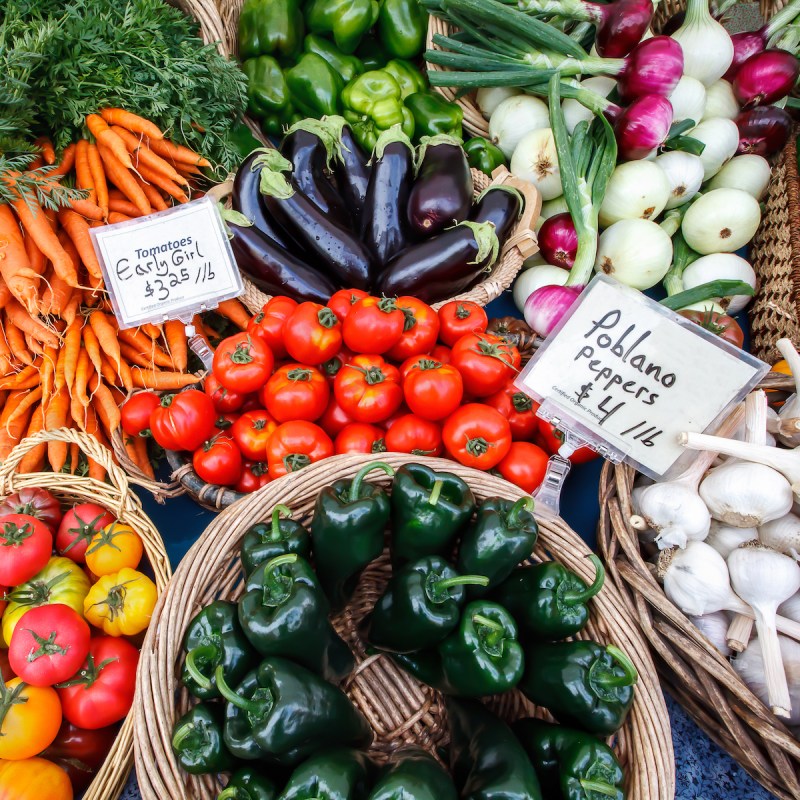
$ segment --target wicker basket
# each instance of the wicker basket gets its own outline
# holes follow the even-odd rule
[[[137,687],[140,699],[136,709],[135,738],[137,772],[144,800],[213,799],[220,788],[215,777],[194,778],[179,769],[170,746],[172,724],[191,705],[188,693],[178,685],[182,638],[189,620],[205,605],[217,598],[236,598],[243,587],[238,551],[244,533],[255,521],[267,518],[278,502],[294,508],[297,519],[307,522],[318,490],[333,480],[354,476],[358,469],[377,457],[355,455],[330,458],[271,484],[221,513],[187,554],[155,610],[158,624],[152,625],[144,643]],[[344,686],[351,699],[371,723],[376,737],[371,753],[379,762],[404,743],[418,743],[433,752],[448,741],[442,698],[430,688],[422,686],[383,656],[367,656],[355,630],[358,621],[373,605],[390,573],[386,554],[365,570],[352,602],[333,622],[356,654],[357,667]],[[630,655],[641,675],[633,708],[614,745],[626,770],[628,800],[673,800],[675,780],[669,721],[657,678],[644,641],[616,589],[610,585],[595,598],[587,634],[602,641],[614,641]],[[546,559],[548,551],[585,579],[591,579],[592,568],[586,559],[590,549],[560,520],[540,519],[540,537],[534,555]],[[413,460],[456,473],[468,481],[479,500],[497,494],[514,500],[525,494],[504,480],[442,460],[389,453],[381,459],[396,467]],[[517,692],[501,697],[495,707],[509,719],[531,713],[532,709]]]
[[[140,535],[159,593],[163,593],[171,574],[169,563],[160,535],[142,509],[139,499],[129,491],[128,481],[123,471],[114,463],[111,452],[90,435],[71,429],[66,428],[48,432],[42,432],[21,441],[0,466],[0,497],[4,498],[22,488],[33,487],[48,489],[60,499],[69,502],[93,502],[104,506],[122,521],[130,525]],[[35,447],[51,441],[57,441],[77,444],[85,454],[102,465],[108,473],[110,483],[102,483],[91,478],[61,473],[40,473],[18,474],[17,469],[24,456]],[[133,711],[126,718],[108,755],[83,796],[83,800],[116,800],[121,794],[132,766],[133,716]]]

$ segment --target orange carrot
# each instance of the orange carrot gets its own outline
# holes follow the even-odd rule
[[[44,348],[42,344],[28,333],[24,333],[25,340],[29,351],[33,353],[36,356],[42,356],[44,352]]]
[[[182,163],[202,167],[210,167],[211,163],[205,158],[186,147],[174,143],[166,139],[159,140],[151,139],[149,144],[152,151],[163,158],[175,163]]]
[[[133,388],[133,381],[130,364],[128,363],[126,359],[122,358],[120,364],[120,368],[118,372],[122,384],[126,391],[130,392]]]
[[[68,325],[72,324],[76,319],[78,310],[82,300],[83,292],[79,289],[73,290],[73,292],[61,315]]]
[[[82,327],[83,343],[90,361],[98,374],[102,373],[102,355],[99,343],[96,334],[89,324]]]
[[[135,329],[128,329],[124,330],[120,330],[118,335],[120,340],[130,346],[137,353],[149,359],[149,363],[145,366],[150,366],[154,363],[159,366],[168,367],[173,367],[172,360],[169,355],[159,348],[156,343],[142,332]]]
[[[24,236],[24,243],[30,267],[37,275],[42,275],[45,271],[47,264],[47,259],[36,244],[33,238],[29,236]]]
[[[63,348],[65,352],[63,373],[66,387],[71,391],[74,383],[80,353],[81,335],[81,330],[83,326],[83,319],[76,319],[68,328],[64,336]]]
[[[58,348],[51,348],[46,348],[41,367],[41,384],[43,393],[42,397],[43,405],[47,405],[54,388],[55,369],[58,358]]]
[[[231,299],[220,302],[216,311],[220,314],[228,319],[242,330],[245,330],[250,322],[251,316],[245,307],[236,299]]]
[[[139,175],[135,175],[135,178],[140,187],[145,194],[153,209],[157,211],[166,210],[169,206],[157,188],[143,180]]]
[[[76,147],[74,143],[70,143],[63,151],[61,161],[55,170],[54,170],[48,174],[52,177],[63,176],[69,173],[74,165]]]
[[[55,163],[56,157],[52,142],[47,137],[43,136],[37,138],[34,143],[38,147],[40,148],[42,158],[45,164],[50,165]]]
[[[86,430],[90,433],[103,445],[110,448],[108,441],[105,435],[98,424],[97,415],[91,405],[87,411],[87,423]],[[106,475],[105,469],[100,463],[87,456],[88,470],[87,476],[102,483],[105,479]]]
[[[143,216],[141,212],[137,206],[129,200],[117,199],[116,197],[109,200],[108,207],[110,212],[119,213],[126,215],[130,218]]]
[[[33,386],[37,385],[39,381],[39,375],[37,367],[33,365],[29,365],[18,371],[17,373],[0,378],[0,390],[17,390],[27,388],[29,383],[34,380]]]
[[[120,426],[121,416],[118,404],[111,393],[108,386],[103,383],[102,378],[95,374],[93,375],[89,385],[92,392],[92,402],[102,423],[110,434]]]
[[[98,374],[100,374],[105,381],[109,384],[115,384],[119,377],[114,366],[106,356],[103,356],[101,362],[101,368]]]
[[[43,469],[47,451],[47,443],[42,443],[31,450],[25,455],[19,465],[18,470],[21,474],[26,474],[34,472],[38,472]],[[42,430],[44,426],[44,407],[40,403],[34,410],[31,417],[25,436],[30,437]]]
[[[97,197],[94,187],[94,183],[88,160],[89,141],[85,139],[82,139],[77,142],[75,164],[76,181],[78,188],[89,191],[88,199],[94,203]]]
[[[27,389],[16,392],[12,392],[6,399],[2,416],[0,416],[0,460],[5,460],[11,451],[21,440],[27,429],[32,410],[28,408],[22,413],[15,417],[12,422],[7,421],[28,394]]]
[[[204,173],[199,167],[183,163],[176,163],[175,167],[179,173],[188,178],[203,177]]]
[[[167,321],[164,326],[165,337],[167,344],[167,349],[171,356],[175,369],[182,372],[186,370],[188,359],[188,345],[184,322],[176,321]]]
[[[87,394],[87,386],[91,378],[94,373],[94,369],[91,363],[86,349],[82,348],[80,353],[76,370],[75,380],[72,394],[80,401],[84,408],[88,406],[90,399]]]
[[[30,410],[37,404],[39,404],[42,398],[42,386],[37,387],[24,393],[24,396],[5,420],[5,427],[7,428],[15,422],[15,420],[27,412],[33,413]]]
[[[80,461],[81,450],[79,445],[77,443],[71,442],[68,447],[69,457],[69,472],[74,475],[78,468]]]
[[[122,357],[128,361],[133,365],[150,369],[154,368],[154,364],[147,355],[141,353],[134,347],[124,341],[120,341],[119,346]]]
[[[16,219],[8,205],[0,205],[0,273],[11,294],[16,298],[32,313],[37,309],[39,276],[31,267],[23,238]]]
[[[147,441],[144,437],[133,437],[133,446],[135,453],[134,461],[143,473],[152,480],[155,480],[155,475],[153,467],[150,461],[147,449]]]
[[[162,140],[164,136],[160,129],[152,122],[147,119],[120,108],[107,108],[100,112],[103,119],[110,125],[122,126],[126,131],[141,134],[155,140]]]
[[[114,224],[129,221],[134,218],[125,214],[113,211],[109,213],[108,218],[108,224]],[[136,214],[137,217],[141,216],[140,214]]]
[[[90,276],[97,278],[103,276],[89,233],[89,226],[84,219],[74,212],[67,209],[61,209],[58,216],[61,224],[69,235],[79,254],[82,262],[85,266]]]
[[[94,143],[90,143],[88,154],[88,161],[93,183],[97,196],[97,203],[103,212],[104,216],[107,216],[108,210],[108,188],[101,158],[97,147]]]
[[[99,343],[104,353],[108,355],[119,372],[121,357],[117,332],[113,323],[103,312],[99,311],[93,311],[89,317],[89,322],[97,337]]]
[[[136,182],[132,173],[116,156],[111,150],[98,143],[98,148],[107,178],[135,205],[141,214],[148,215],[152,210],[143,191]],[[109,200],[109,207],[112,205]]]
[[[143,323],[140,328],[142,332],[152,340],[157,340],[162,336],[162,331],[160,326],[152,323]]]
[[[40,318],[30,316],[18,302],[12,299],[10,300],[5,309],[8,319],[21,330],[30,335],[39,341],[51,346],[56,346],[59,342],[59,338],[38,319]]]
[[[11,298],[12,296],[11,292],[0,274],[0,308],[3,308]]]
[[[165,192],[170,196],[176,199],[181,203],[186,203],[190,199],[177,183],[152,170],[148,167],[144,165],[139,165],[138,172],[142,178]]]
[[[96,139],[98,144],[108,148],[120,162],[124,166],[131,170],[133,166],[131,160],[124,143],[117,134],[114,133],[103,119],[98,114],[91,114],[86,117],[86,124],[89,130]]]
[[[45,412],[45,430],[52,431],[66,426],[69,411],[70,399],[66,387],[61,387],[52,398]],[[54,472],[60,472],[66,462],[68,450],[68,446],[66,442],[52,441],[47,444],[49,464]]]
[[[155,372],[151,370],[141,368],[134,365],[131,369],[134,386],[141,388],[164,390],[175,390],[180,389],[198,382],[199,378],[195,375],[172,372]]]
[[[4,322],[4,330],[7,342],[14,357],[19,360],[28,365],[33,365],[33,359],[28,350],[22,331],[6,316]]]
[[[86,430],[87,418],[87,412],[86,408],[76,396],[72,395],[70,398],[70,416],[73,422],[82,430]]]
[[[116,126],[112,129],[123,141],[134,162],[134,169],[138,170],[141,166],[145,166],[157,173],[161,174],[166,178],[181,184],[187,184],[186,179],[182,176],[165,160],[147,148],[141,139],[120,127]]]

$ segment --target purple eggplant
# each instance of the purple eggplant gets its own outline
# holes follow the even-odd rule
[[[409,198],[407,213],[410,226],[415,233],[424,236],[435,234],[447,227],[467,219],[473,199],[473,182],[468,162],[459,140],[447,135],[438,135],[423,141],[420,148],[420,165],[415,183]]]
[[[362,217],[362,212],[366,199],[371,170],[367,156],[355,139],[351,129],[342,116],[325,117],[323,122],[330,127],[339,143],[338,157],[334,162],[334,173],[339,191],[354,221],[354,227],[358,230]]]
[[[524,207],[524,201],[520,192],[511,186],[498,185],[487,189],[481,194],[471,212],[470,219],[478,223],[491,222],[495,227],[496,233],[501,244],[507,239],[517,222]]]

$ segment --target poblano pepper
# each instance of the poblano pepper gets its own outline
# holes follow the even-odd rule
[[[172,748],[178,762],[184,770],[192,774],[206,774],[229,770],[234,762],[223,741],[223,726],[221,709],[211,704],[199,703],[177,721],[173,729]]]
[[[310,52],[302,55],[298,62],[285,72],[285,80],[295,107],[309,117],[320,118],[326,115],[335,115],[340,113],[340,97],[344,84],[339,74],[326,60],[316,53]]]
[[[300,117],[293,103],[284,73],[277,61],[272,56],[258,56],[247,60],[242,64],[242,69],[248,79],[247,91],[249,112],[260,120],[264,131],[270,135],[279,135],[284,126],[293,124]]]
[[[459,628],[439,645],[444,679],[455,694],[476,697],[505,692],[515,687],[522,677],[525,666],[525,658],[517,636],[517,626],[510,614],[497,604],[482,600],[469,603],[463,611]]]
[[[420,71],[410,62],[400,59],[392,59],[381,69],[391,75],[397,82],[401,90],[401,96],[403,100],[414,93],[426,91],[427,85],[427,81]]]
[[[290,659],[335,682],[347,676],[355,666],[352,654],[346,643],[338,636],[328,619],[330,606],[311,566],[295,553],[278,556],[257,567],[247,580],[245,591],[238,604],[239,619],[243,629],[253,646],[262,656],[279,656]]]
[[[274,800],[277,796],[277,789],[274,783],[269,777],[250,767],[244,767],[237,770],[232,776],[225,789],[217,796],[217,800]]]
[[[427,752],[418,747],[409,747],[396,752],[366,800],[457,800],[457,793],[451,778],[444,768]]]
[[[466,602],[466,585],[486,585],[489,579],[481,575],[461,575],[440,556],[427,556],[394,571],[386,588],[369,616],[367,640],[374,646],[383,650],[404,653],[410,653],[435,646],[449,635],[458,626],[461,608]]]
[[[237,684],[256,662],[256,654],[239,623],[236,603],[218,600],[201,610],[188,624],[184,638],[184,649],[187,653],[180,679],[193,696],[206,700],[221,696],[215,685],[216,668],[222,666],[227,681]]]
[[[304,20],[300,8],[301,0],[245,0],[241,13],[238,27],[239,55],[243,61],[261,55],[274,55],[278,58],[288,59],[300,52],[304,33]]]
[[[600,735],[610,735],[621,727],[633,702],[634,688],[638,675],[635,667],[626,654],[613,645],[604,646],[594,641],[536,642],[526,648],[524,676],[518,685],[522,692],[534,703],[548,709],[558,721]]]
[[[322,747],[351,745],[357,747],[368,745],[372,738],[371,727],[342,691],[306,668],[282,658],[269,657],[247,675],[235,690],[226,684],[219,668],[217,672],[217,684],[226,702],[224,740],[232,755],[245,760],[258,760],[293,767]]]
[[[460,542],[457,562],[459,571],[486,575],[489,579],[488,588],[496,587],[505,580],[519,563],[530,556],[538,535],[538,526],[533,515],[534,500],[530,497],[523,497],[515,502],[501,498],[489,498],[478,508],[475,520],[468,526]],[[478,586],[469,590],[470,595],[483,596],[488,591]]]
[[[241,559],[246,574],[250,575],[255,567],[275,557],[288,553],[295,553],[308,560],[311,550],[311,536],[303,525],[291,519],[292,512],[287,506],[278,504],[273,510],[270,522],[260,522],[255,524],[246,532],[241,544]],[[281,518],[282,513],[285,517]]]
[[[532,718],[515,721],[512,728],[534,766],[544,788],[552,796],[559,796],[565,800],[625,800],[624,773],[613,751],[604,743],[593,736],[584,732]]]
[[[376,22],[379,14],[379,3],[375,0],[311,0],[306,9],[306,21],[312,33],[332,33],[336,45],[343,53],[350,54],[354,52],[362,39]]]
[[[352,480],[340,480],[321,490],[317,497],[311,527],[311,532],[317,572],[320,582],[334,609],[342,608],[354,591],[363,568],[380,555],[384,545],[384,532],[390,518],[390,502],[384,490],[378,486],[364,481],[365,476],[376,469],[392,477],[394,470],[386,464],[378,462],[365,465]]]
[[[415,128],[415,138],[418,142],[424,136],[448,135],[461,139],[463,134],[462,124],[463,120],[463,111],[457,103],[451,102],[432,92],[420,91],[409,95],[405,99],[405,105],[411,112],[414,118]]]
[[[362,800],[368,793],[375,766],[364,752],[347,748],[338,747],[319,751],[294,770],[278,800]]]
[[[588,601],[600,591],[604,583],[605,571],[599,558],[593,554],[589,556],[597,573],[590,587],[578,576],[556,561],[542,563],[516,569],[495,591],[492,596],[512,614],[523,632],[536,639],[557,640],[572,636],[584,628],[589,618]]]
[[[482,137],[473,137],[464,143],[463,148],[467,156],[470,167],[478,170],[491,177],[493,171],[499,166],[508,164],[502,151],[491,142]]]
[[[378,35],[387,53],[394,58],[412,59],[421,54],[424,47],[428,24],[428,15],[417,0],[383,0],[377,22]]]
[[[506,724],[478,701],[449,698],[446,702],[450,733],[450,767],[462,800],[541,800],[542,795],[537,774],[524,749]]]
[[[365,71],[365,67],[357,56],[344,54],[330,41],[322,36],[310,34],[305,37],[304,48],[306,53],[314,53],[322,57],[341,78],[344,84]]]
[[[470,518],[475,507],[474,497],[468,485],[460,478],[452,473],[435,471],[424,465],[413,463],[405,465],[397,471],[392,489],[392,506],[393,526],[391,546],[393,561],[415,560],[424,556],[445,553],[457,535]]]
[[[399,666],[422,683],[445,694],[454,693],[454,689],[447,682],[444,677],[442,667],[442,660],[439,650],[434,648],[405,654],[388,652],[389,657]]]

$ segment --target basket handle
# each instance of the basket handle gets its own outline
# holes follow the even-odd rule
[[[525,260],[539,251],[537,237],[533,227],[541,212],[542,196],[533,184],[512,175],[506,167],[501,165],[492,172],[492,180],[488,187],[506,185],[518,190],[523,197],[525,202],[523,211],[511,234],[502,247],[504,252],[515,246]]]

